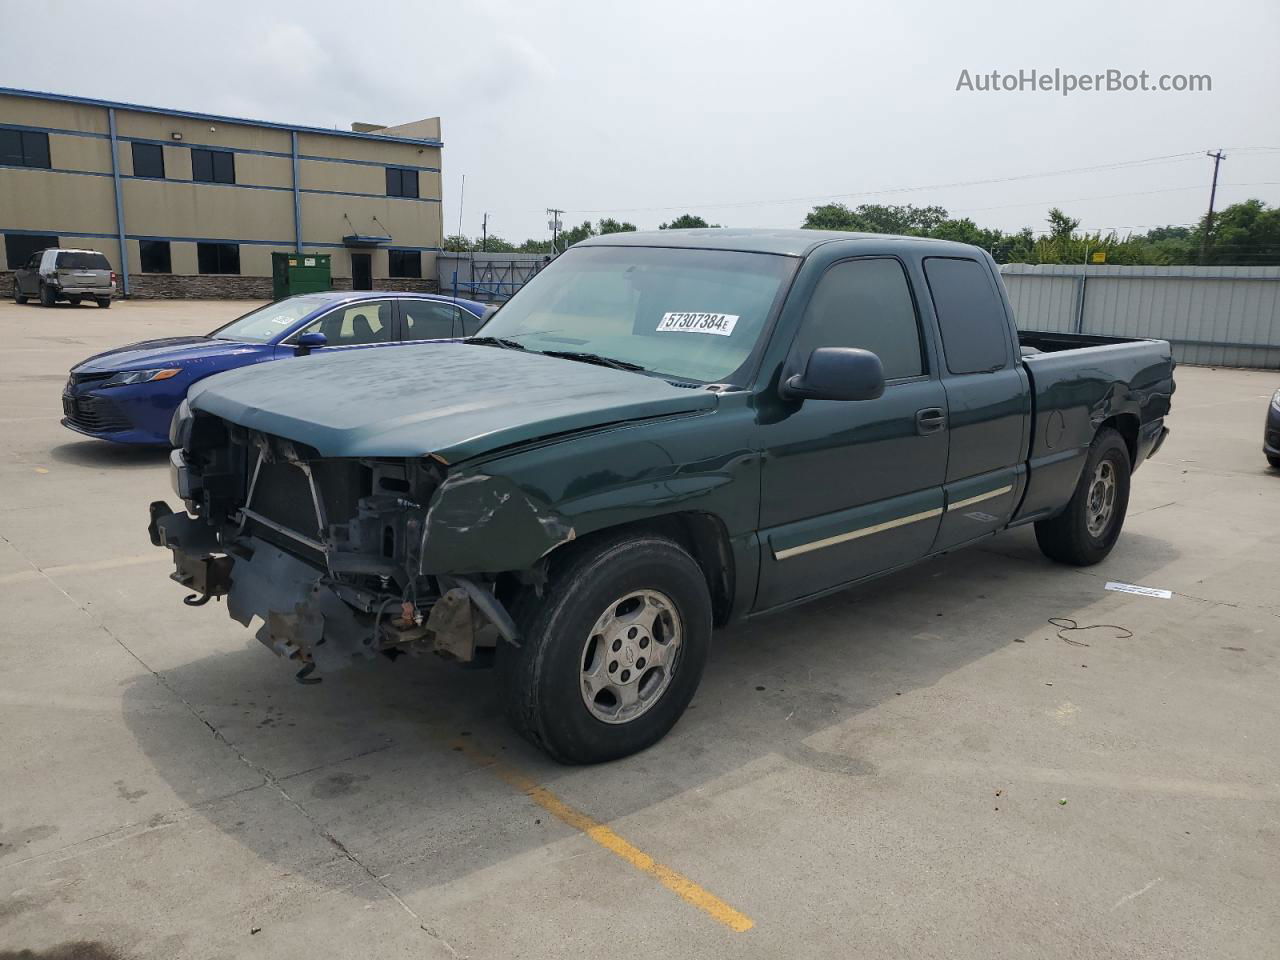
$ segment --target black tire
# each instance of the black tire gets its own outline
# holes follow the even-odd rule
[[[1275,455],[1267,454],[1267,459],[1271,467],[1280,471],[1280,455]]]
[[[56,302],[56,296],[50,288],[45,284],[41,284],[39,290],[39,297],[41,305],[45,307],[53,307]]]
[[[1131,460],[1127,446],[1118,432],[1108,428],[1100,431],[1093,441],[1075,491],[1065,511],[1056,517],[1035,523],[1035,533],[1040,550],[1049,558],[1061,563],[1079,566],[1095,565],[1110,553],[1123,527],[1130,491]],[[1091,532],[1089,525],[1092,514],[1090,508],[1091,494],[1104,464],[1108,464],[1114,478],[1115,490],[1110,513],[1101,528]]]
[[[516,602],[514,612],[521,631],[521,648],[505,646],[499,651],[499,668],[505,688],[508,716],[516,730],[559,762],[576,764],[595,763],[624,757],[647,748],[666,735],[684,712],[697,689],[709,649],[712,626],[712,602],[702,570],[685,550],[669,539],[640,534],[581,549],[554,574],[539,599],[531,589]],[[614,658],[610,639],[592,639],[592,630],[611,605],[641,590],[669,599],[678,623],[679,647],[675,648],[669,678],[663,688],[652,664],[644,667],[637,658],[629,662],[636,668],[635,688],[641,692],[650,681],[658,691],[653,701],[631,720],[609,723],[591,711],[610,709],[608,690],[589,709],[584,691],[584,662],[602,655],[607,665],[626,667],[625,655],[644,657],[643,644],[652,658],[664,629],[656,624],[650,640],[643,631]],[[602,680],[612,684],[627,673],[620,669]],[[628,608],[624,602],[614,612]]]
[[[77,306],[78,307],[81,303],[82,298],[77,296],[73,296],[68,298],[69,303],[73,306]]]
[[[105,309],[110,308],[112,301],[108,296],[103,298],[97,298],[97,307]]]
[[[15,276],[13,283],[13,298],[15,302],[20,305],[25,304],[28,300],[27,296],[21,293],[18,283]]]

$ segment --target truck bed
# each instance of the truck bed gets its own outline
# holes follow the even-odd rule
[[[1018,330],[1018,339],[1025,355],[1032,355],[1036,352],[1049,353],[1099,346],[1130,343],[1152,343],[1164,341],[1153,341],[1136,338],[1111,337],[1071,333],[1026,331]]]
[[[1165,432],[1163,418],[1170,410],[1174,363],[1168,341],[1094,336],[1077,334],[1018,331],[1023,365],[1031,384],[1033,420],[1028,461],[1028,489],[1014,522],[1029,522],[1049,515],[1069,500],[1099,426],[1109,422],[1127,441],[1134,470],[1157,448]]]

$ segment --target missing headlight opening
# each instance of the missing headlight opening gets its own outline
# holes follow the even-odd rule
[[[171,578],[194,592],[186,600],[194,605],[225,596],[231,616],[246,626],[258,622],[257,639],[279,655],[307,666],[308,680],[375,654],[430,653],[465,662],[487,654],[502,638],[515,642],[515,624],[496,595],[497,579],[423,574],[421,567],[427,509],[443,478],[440,466],[429,459],[326,459],[300,445],[202,415],[192,416],[186,403],[174,418],[173,437],[186,443],[171,458],[171,484],[189,512],[176,514],[163,501],[151,504],[151,541],[172,551],[176,568]]]

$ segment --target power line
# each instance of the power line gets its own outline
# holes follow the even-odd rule
[[[876,190],[846,193],[833,193],[783,199],[693,203],[640,207],[584,208],[569,208],[566,212],[581,214],[625,213],[756,206],[819,202],[819,201],[968,187],[1134,167],[1152,164],[1184,162],[1200,156],[1199,150],[1183,153],[1080,167],[999,177],[902,187],[884,188]]]

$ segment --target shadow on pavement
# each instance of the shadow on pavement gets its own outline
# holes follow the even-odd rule
[[[395,888],[403,894],[456,880],[564,836],[534,822],[547,815],[472,758],[492,754],[602,823],[613,821],[725,778],[760,777],[766,770],[756,762],[791,763],[856,781],[877,771],[867,758],[819,749],[806,740],[901,695],[937,684],[940,679],[1044,627],[1049,617],[1075,617],[1102,597],[1102,581],[1040,558],[1029,529],[988,541],[988,549],[964,551],[792,610],[717,632],[706,673],[690,710],[665,740],[633,758],[588,768],[558,766],[516,736],[504,723],[494,673],[463,669],[432,659],[370,662],[304,687],[293,682],[290,669],[246,634],[247,649],[192,661],[164,672],[164,678],[243,756],[271,773],[307,814],[379,875],[394,873]],[[125,720],[162,777],[200,815],[280,869],[300,870],[320,885],[331,883],[332,872],[309,866],[269,834],[244,823],[238,810],[194,793],[201,750],[183,754],[164,741],[164,727],[145,721],[144,702],[156,693],[149,677],[134,681],[126,696]],[[1127,534],[1121,548],[1123,576],[1137,580],[1177,555],[1169,543]],[[458,737],[475,747],[460,751]]]
[[[58,462],[81,466],[99,468],[152,468],[167,461],[170,453],[169,448],[119,444],[87,438],[83,440],[65,443],[54,447],[49,451],[50,457]]]

